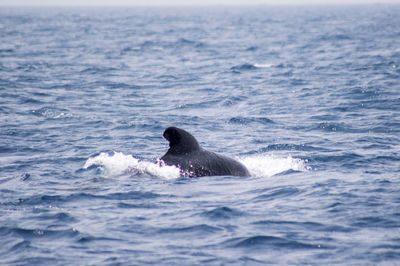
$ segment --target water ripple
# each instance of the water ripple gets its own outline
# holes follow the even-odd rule
[[[234,248],[262,249],[267,248],[278,249],[282,249],[282,248],[291,250],[302,249],[321,249],[321,248],[325,249],[329,247],[324,247],[318,244],[311,244],[274,236],[256,235],[256,236],[236,238],[228,240],[224,244]]]
[[[242,215],[246,215],[244,213],[238,210],[227,207],[218,207],[208,211],[204,211],[202,214],[202,216],[204,216],[212,220],[220,220],[229,219],[242,216]]]

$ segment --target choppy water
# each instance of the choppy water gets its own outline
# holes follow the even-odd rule
[[[0,264],[25,265],[171,264],[175,265],[340,264],[354,265],[399,264],[400,258],[400,6],[376,6],[348,7],[187,8],[75,9],[0,9]],[[223,177],[181,178],[175,168],[158,166],[154,163],[169,147],[161,135],[167,126],[180,126],[192,133],[206,149],[234,157],[246,164],[253,177]]]

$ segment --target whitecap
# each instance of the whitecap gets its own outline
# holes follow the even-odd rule
[[[55,119],[70,118],[74,116],[70,113],[62,109],[53,108],[49,107],[44,107],[37,110],[33,110],[32,113],[36,115],[51,119]]]
[[[259,64],[257,63],[253,65],[258,68],[269,68],[273,66],[273,64],[263,63],[265,64]]]

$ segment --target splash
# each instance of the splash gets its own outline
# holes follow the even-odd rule
[[[178,167],[164,165],[163,163],[157,162],[142,161],[135,158],[131,155],[126,155],[121,152],[113,152],[113,155],[103,152],[97,156],[89,158],[86,162],[83,168],[86,169],[92,166],[98,166],[103,172],[106,177],[112,177],[127,176],[145,174],[166,179],[175,179],[180,177],[180,171]],[[258,155],[239,158],[237,159],[246,166],[253,177],[270,177],[290,170],[299,171],[307,171],[311,169],[303,160],[290,156],[284,157],[277,157],[273,155]]]
[[[152,176],[168,179],[178,178],[180,174],[179,168],[172,166],[167,166],[162,164],[138,160],[131,155],[126,155],[120,152],[115,152],[111,155],[103,152],[99,155],[94,157],[89,158],[86,162],[83,168],[86,169],[94,165],[99,166],[107,177],[114,177],[130,175],[148,174]]]
[[[239,158],[237,159],[246,166],[250,172],[251,176],[260,177],[270,177],[275,175],[281,173],[291,170],[298,171],[307,171],[311,169],[310,167],[306,165],[306,161],[296,158],[294,158],[290,155],[286,157],[277,157],[273,155],[256,155],[252,156]]]

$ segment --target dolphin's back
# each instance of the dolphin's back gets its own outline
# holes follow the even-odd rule
[[[166,154],[161,159],[165,164],[178,166],[180,168],[182,175],[191,177],[210,176],[219,176],[223,175],[232,176],[250,176],[250,174],[245,166],[239,162],[229,157],[205,150],[200,147],[196,139],[189,133],[181,129],[173,127],[165,129],[164,136],[170,143],[170,147]]]

